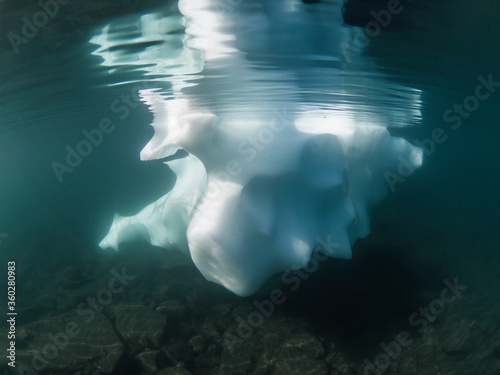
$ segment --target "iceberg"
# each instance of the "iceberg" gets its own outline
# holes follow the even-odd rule
[[[413,169],[422,164],[422,150],[388,131],[388,126],[403,126],[418,122],[420,94],[416,89],[404,90],[406,106],[374,105],[370,102],[381,85],[382,78],[347,74],[359,64],[375,70],[375,63],[362,54],[350,56],[352,68],[346,67],[340,46],[351,41],[350,29],[342,25],[341,2],[307,4],[300,1],[266,1],[221,3],[215,0],[179,0],[177,12],[170,9],[119,21],[128,26],[108,24],[90,42],[98,46],[95,52],[111,70],[127,65],[142,70],[154,87],[139,90],[141,99],[153,114],[154,136],[140,153],[142,161],[164,159],[183,149],[188,155],[164,162],[177,176],[175,186],[162,197],[131,217],[115,216],[109,232],[101,242],[100,247],[118,249],[121,242],[141,238],[156,246],[185,251],[206,279],[217,283],[242,297],[254,294],[270,276],[289,269],[306,266],[315,248],[335,258],[350,259],[353,243],[370,232],[370,209],[388,194],[387,172],[397,174],[402,160]],[[118,33],[126,29],[129,36],[133,28],[136,36],[132,42],[148,45],[141,53],[119,54],[119,46],[127,42]],[[327,238],[334,242],[326,248],[317,245]],[[366,86],[369,96],[359,91]]]

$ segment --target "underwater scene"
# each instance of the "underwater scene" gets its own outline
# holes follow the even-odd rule
[[[500,375],[500,198],[500,3],[493,0],[127,0],[0,0],[0,314],[0,374],[92,375]]]

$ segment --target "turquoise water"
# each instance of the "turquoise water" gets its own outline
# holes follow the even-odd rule
[[[213,43],[222,56],[239,56],[228,66],[223,59],[203,65],[197,46],[185,48],[185,20],[174,2],[60,3],[34,35],[23,34],[24,16],[31,22],[42,6],[13,4],[1,2],[0,79],[0,249],[2,263],[16,261],[16,365],[46,374],[109,373],[119,374],[182,373],[180,367],[194,374],[279,374],[283,373],[340,374],[373,373],[371,363],[389,374],[500,374],[497,286],[498,166],[499,41],[498,22],[500,10],[494,3],[402,3],[402,14],[370,39],[359,26],[371,21],[370,10],[381,11],[386,4],[356,2],[346,4],[347,20],[358,27],[343,22],[340,2],[221,2],[222,12],[221,30],[238,36],[235,50],[222,50],[233,42]],[[120,252],[103,251],[97,246],[110,228],[114,213],[131,216],[172,189],[177,176],[159,160],[141,161],[140,152],[153,136],[153,112],[139,92],[153,88],[158,100],[187,92],[200,107],[209,108],[222,118],[251,117],[256,109],[267,119],[286,102],[289,115],[299,117],[307,111],[366,124],[374,121],[424,149],[423,166],[388,183],[389,193],[371,212],[371,233],[353,247],[353,260],[318,261],[318,269],[279,272],[255,294],[242,298],[203,278],[189,257],[138,241],[123,245]],[[68,332],[66,322],[75,322],[80,330],[51,358],[49,333]],[[131,274],[130,283],[117,293],[98,293],[109,288],[114,272]],[[454,279],[467,287],[441,306],[443,292]],[[257,310],[263,317],[247,336],[242,323]],[[277,297],[271,313],[259,310],[278,288],[286,298]],[[198,31],[202,50],[213,38],[209,25]],[[67,158],[85,138],[95,143]],[[423,317],[419,309],[427,307],[435,319]],[[407,331],[413,342],[405,347],[403,338]],[[101,306],[93,307],[87,298],[97,298]],[[2,359],[5,374],[13,369]],[[7,313],[7,298],[2,297],[3,310]],[[268,19],[258,16],[266,8]],[[37,352],[43,360],[32,362]]]

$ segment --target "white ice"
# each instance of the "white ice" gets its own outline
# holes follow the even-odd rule
[[[171,83],[170,92],[149,88],[141,91],[142,100],[153,114],[154,136],[141,152],[141,160],[160,159],[174,154],[179,148],[187,151],[190,156],[165,163],[178,175],[175,187],[161,198],[132,217],[116,216],[109,232],[99,246],[118,249],[119,243],[139,237],[156,246],[179,249],[188,253],[204,277],[242,296],[251,295],[273,274],[295,267],[306,266],[317,243],[332,238],[335,244],[321,250],[336,258],[350,259],[352,244],[370,232],[370,209],[388,193],[386,172],[397,173],[402,159],[414,169],[422,163],[422,151],[401,138],[390,136],[388,118],[402,118],[411,123],[418,115],[419,92],[410,90],[405,108],[384,107],[376,110],[354,88],[382,85],[381,78],[369,78],[346,74],[340,44],[350,40],[350,30],[342,24],[340,12],[341,2],[304,4],[300,1],[253,1],[179,0],[180,14],[152,13],[133,20],[122,20],[136,29],[137,41],[164,40],[132,56],[114,56],[112,46],[122,42],[112,32],[112,25],[107,25],[91,42],[100,46],[94,53],[103,56],[104,64],[111,68],[122,65],[141,65],[146,75],[155,75],[156,80]],[[181,24],[185,26],[185,33],[173,43],[171,32]],[[375,65],[360,54],[356,58],[368,67]],[[315,68],[316,64],[328,64],[328,69]],[[340,99],[351,96],[358,97],[348,102]]]

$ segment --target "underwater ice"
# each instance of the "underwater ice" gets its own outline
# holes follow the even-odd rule
[[[156,246],[179,249],[189,254],[204,277],[242,296],[251,295],[273,274],[293,268],[305,266],[318,242],[330,244],[319,249],[335,258],[349,259],[354,241],[370,233],[370,209],[388,194],[387,172],[397,173],[402,159],[414,168],[422,163],[422,151],[402,138],[391,136],[387,129],[393,118],[411,122],[418,113],[419,94],[414,90],[407,93],[407,108],[371,106],[356,89],[381,85],[380,78],[361,78],[343,73],[340,44],[349,40],[349,29],[341,25],[340,4],[304,4],[300,1],[270,1],[240,2],[229,9],[216,0],[180,0],[179,13],[159,12],[141,16],[139,20],[122,20],[137,33],[136,43],[157,41],[141,53],[129,56],[113,54],[122,40],[109,24],[91,42],[100,46],[94,53],[102,56],[107,67],[139,65],[153,81],[170,83],[171,90],[143,89],[139,95],[153,114],[154,136],[141,152],[141,160],[161,159],[174,154],[179,149],[187,151],[189,156],[164,162],[178,176],[173,189],[132,217],[115,216],[112,227],[99,246],[118,249],[120,242],[142,238]],[[319,34],[323,43],[311,46],[310,36]],[[328,64],[328,69],[314,68],[310,61]],[[305,99],[301,95],[314,90],[318,93]],[[357,95],[358,99],[347,102],[339,99]],[[183,35],[173,32],[185,26]]]

